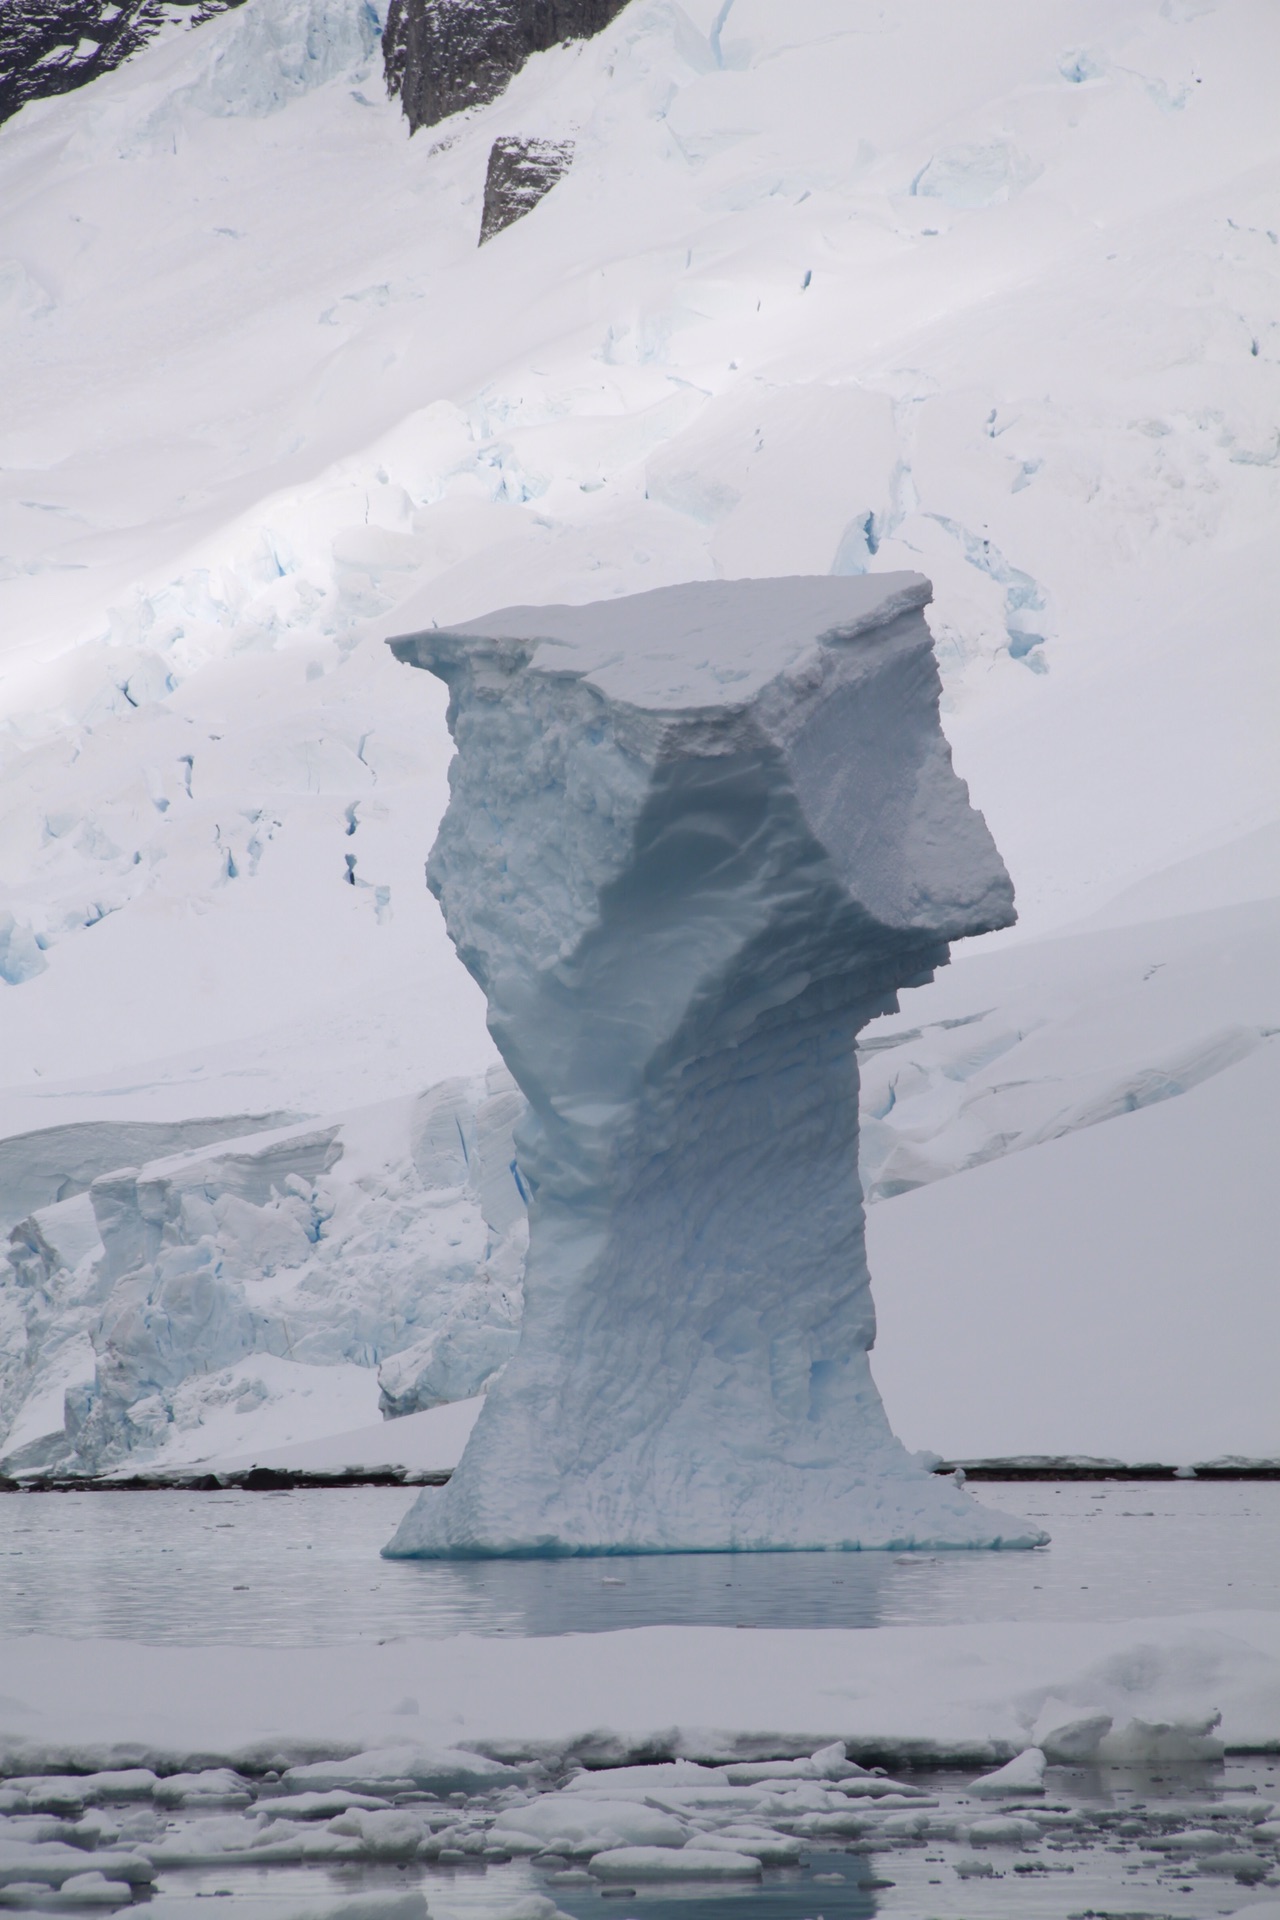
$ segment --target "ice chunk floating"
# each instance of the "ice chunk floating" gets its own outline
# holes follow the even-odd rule
[[[948,959],[948,941],[1012,922],[1012,884],[951,760],[938,720],[938,678],[923,612],[931,586],[915,574],[693,583],[583,607],[525,607],[392,641],[397,657],[441,676],[450,686],[451,799],[427,868],[458,953],[487,995],[489,1029],[530,1105],[515,1142],[531,1220],[522,1334],[447,1488],[424,1492],[386,1551],[392,1556],[1037,1544],[1041,1533],[982,1507],[920,1466],[892,1435],[867,1360],[875,1333],[857,1168],[857,1030]]]

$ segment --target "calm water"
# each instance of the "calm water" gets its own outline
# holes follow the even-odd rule
[[[924,1554],[749,1554],[464,1563],[386,1562],[377,1556],[415,1495],[405,1490],[376,1488],[259,1493],[16,1494],[0,1496],[0,1618],[6,1630],[198,1644],[243,1641],[282,1645],[472,1633],[544,1635],[663,1623],[820,1627],[1161,1615],[1220,1608],[1273,1607],[1280,1587],[1280,1483],[986,1484],[977,1497],[1044,1524],[1054,1544],[1032,1552]]]

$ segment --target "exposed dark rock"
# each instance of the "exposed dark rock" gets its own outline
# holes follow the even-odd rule
[[[303,1488],[334,1488],[364,1486],[436,1486],[448,1483],[449,1470],[416,1470],[399,1467],[339,1470],[328,1472],[299,1469],[254,1467],[246,1469],[210,1472],[197,1469],[174,1469],[115,1478],[99,1475],[44,1474],[24,1476],[0,1475],[0,1493],[19,1493],[107,1491],[275,1491]]]
[[[942,1476],[961,1470],[966,1480],[1006,1482],[1025,1481],[1065,1482],[1076,1481],[1272,1480],[1280,1480],[1280,1460],[1232,1457],[1189,1467],[1163,1463],[1125,1463],[1118,1460],[1065,1456],[1015,1456],[939,1463],[932,1471]]]
[[[192,26],[240,4],[239,0],[99,0],[0,0],[0,123],[31,101],[69,92],[115,69],[154,37],[164,25],[184,16]]]
[[[555,142],[529,137],[514,136],[497,138],[490,152],[485,187],[480,237],[480,244],[528,213],[570,168],[574,149],[572,142]]]
[[[389,93],[399,96],[412,133],[462,109],[496,99],[531,54],[570,40],[590,37],[601,31],[621,10],[627,0],[393,0],[382,42]]]

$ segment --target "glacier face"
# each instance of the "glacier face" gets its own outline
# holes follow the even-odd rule
[[[0,1263],[0,1469],[98,1472],[124,1466],[183,1465],[373,1421],[475,1396],[516,1345],[526,1233],[524,1200],[513,1176],[512,1124],[524,1104],[505,1070],[494,1066],[486,1075],[445,1081],[423,1093],[313,1122],[187,1144],[216,1122],[116,1129],[118,1149],[166,1134],[185,1150],[107,1172],[17,1222]],[[86,1127],[61,1129],[63,1163],[88,1171],[106,1143]]]
[[[1013,890],[981,816],[971,809],[941,731],[925,579],[903,574],[698,583],[582,607],[521,608],[392,642],[396,655],[447,680],[455,745],[450,803],[427,869],[458,952],[487,995],[490,1031],[530,1105],[515,1137],[531,1217],[521,1344],[488,1398],[453,1481],[419,1499],[387,1552],[418,1554],[1035,1544],[1038,1532],[979,1507],[906,1454],[891,1433],[867,1361],[875,1333],[857,1177],[857,1030],[948,959],[948,941],[1011,923]]]

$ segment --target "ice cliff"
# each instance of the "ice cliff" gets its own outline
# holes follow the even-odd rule
[[[917,575],[695,583],[583,607],[520,608],[391,642],[399,659],[440,675],[450,687],[451,799],[427,868],[455,947],[487,996],[489,1029],[530,1105],[516,1132],[519,1175],[531,1201],[523,1328],[517,1352],[491,1391],[453,1481],[420,1497],[388,1549],[391,1555],[761,1548],[1030,1545],[1042,1536],[977,1504],[908,1455],[891,1433],[868,1363],[874,1328],[858,1178],[857,1031],[948,959],[948,941],[1012,922],[1012,887],[984,823],[955,774],[938,718],[939,681],[923,612],[931,587]]]
[[[65,1128],[30,1137],[28,1153],[10,1153],[11,1193],[32,1196],[31,1159],[70,1167],[69,1195],[37,1207],[13,1228],[0,1270],[0,1470],[97,1472],[124,1465],[179,1464],[346,1428],[471,1397],[508,1358],[517,1341],[526,1232],[524,1199],[513,1175],[512,1123],[524,1104],[504,1069],[445,1081],[425,1093],[315,1121],[193,1143],[213,1122],[115,1128],[113,1170],[85,1179],[111,1148],[111,1128]],[[168,1135],[174,1150],[139,1167],[119,1165],[124,1153]]]

